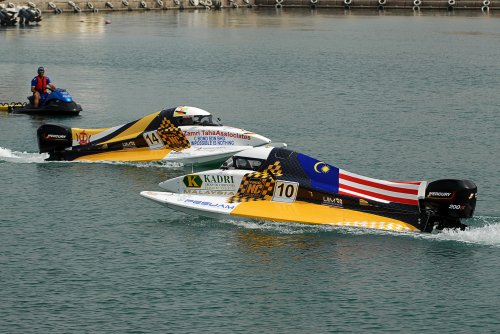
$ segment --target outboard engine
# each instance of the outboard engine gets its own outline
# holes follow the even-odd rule
[[[460,222],[460,218],[472,218],[475,209],[477,194],[477,187],[471,180],[444,179],[434,181],[429,183],[426,190],[425,198],[421,200],[421,208],[430,214],[431,226],[437,225],[436,229],[453,228],[459,228],[464,230],[466,226]]]
[[[72,132],[70,127],[46,124],[39,127],[37,131],[38,144],[40,153],[49,153],[50,155],[49,160],[58,160],[58,156],[57,152],[62,151],[67,147],[72,147]]]
[[[22,8],[24,9],[20,9],[18,15],[19,19],[19,23],[23,25],[25,24],[29,24],[32,22],[40,22],[41,20],[41,16],[39,10],[38,11],[30,8],[25,8],[27,9]]]
[[[7,20],[7,15],[5,11],[4,13],[4,9],[0,9],[0,25],[3,25],[3,22]]]
[[[14,26],[17,22],[17,12],[12,8],[5,8],[0,10],[0,25],[7,26]]]

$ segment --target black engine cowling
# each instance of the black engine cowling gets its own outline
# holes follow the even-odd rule
[[[71,128],[63,126],[54,125],[46,124],[39,127],[37,131],[38,144],[40,153],[50,153],[52,159],[52,154],[59,151],[63,151],[67,147],[72,146],[72,135]]]
[[[445,179],[434,181],[429,183],[426,190],[425,197],[421,202],[421,208],[428,212],[432,221],[436,224],[438,229],[447,228],[465,228],[465,225],[460,223],[460,218],[472,218],[475,209],[477,196],[477,186],[470,180]]]

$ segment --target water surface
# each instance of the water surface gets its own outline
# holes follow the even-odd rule
[[[499,177],[500,43],[500,21],[496,16],[435,14],[405,15],[316,10],[239,10],[219,11],[175,11],[46,16],[40,26],[25,28],[0,28],[0,101],[24,101],[29,92],[29,82],[41,64],[57,86],[68,89],[84,109],[79,118],[55,118],[0,114],[0,224],[1,332],[16,333],[120,332],[127,333],[171,332],[176,333],[223,332],[322,333],[326,332],[491,333],[499,331],[498,261],[500,241]],[[78,127],[117,126],[163,108],[181,105],[198,106],[222,118],[225,124],[249,129],[347,170],[378,178],[405,180],[469,178],[479,186],[477,210],[469,231],[434,234],[406,234],[248,221],[240,222],[194,217],[163,208],[137,195],[143,190],[159,190],[158,182],[190,172],[187,167],[157,164],[48,163],[37,153],[36,128],[46,122]]]

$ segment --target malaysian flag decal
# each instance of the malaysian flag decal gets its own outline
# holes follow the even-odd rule
[[[311,180],[311,185],[315,190],[324,191],[371,200],[383,203],[397,203],[418,206],[418,199],[424,197],[425,193],[426,181],[406,182],[389,181],[370,178],[349,172],[302,154],[298,154],[297,157],[304,171]]]

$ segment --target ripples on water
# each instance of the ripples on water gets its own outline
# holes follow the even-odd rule
[[[233,221],[231,220],[225,221],[231,224],[249,229],[268,230],[282,234],[294,234],[313,233],[330,232],[356,234],[385,234],[397,236],[408,236],[433,240],[453,240],[468,243],[472,243],[496,246],[500,246],[500,219],[497,217],[478,216],[469,221],[465,221],[472,227],[467,231],[446,230],[436,234],[397,233],[358,228],[340,227],[308,226],[283,223],[268,223],[253,221]],[[80,164],[95,164],[92,162],[47,162],[48,154],[41,154],[22,152],[16,152],[0,147],[0,161],[23,164],[27,163]],[[159,162],[145,163],[102,162],[98,164],[130,166],[137,168],[166,168],[170,170],[176,170],[184,172],[188,172],[188,168],[176,163]]]
[[[40,63],[46,66],[49,75],[60,87],[66,87],[84,107],[81,117],[60,119],[0,114],[0,275],[2,282],[0,327],[9,333],[78,332],[270,332],[274,333],[379,332],[397,331],[406,333],[495,332],[498,328],[498,256],[500,216],[498,207],[500,76],[498,57],[500,22],[494,15],[432,16],[362,15],[319,10],[279,11],[258,9],[231,11],[176,11],[47,16],[40,27],[0,29],[0,101],[24,100],[29,90],[28,83]],[[75,127],[101,127],[122,124],[163,108],[182,104],[202,107],[221,117],[226,124],[249,129],[348,170],[373,177],[395,179],[470,178],[479,185],[478,208],[469,231],[445,231],[435,234],[411,234],[266,222],[219,220],[195,217],[169,210],[138,196],[141,190],[159,190],[159,182],[191,171],[180,165],[45,162],[46,155],[37,154],[36,130],[42,123],[59,123]]]

